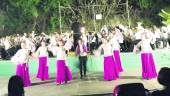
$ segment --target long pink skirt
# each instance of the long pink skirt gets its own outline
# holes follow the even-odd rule
[[[23,80],[24,84],[24,87],[27,87],[31,85],[31,83],[29,73],[29,69],[26,63],[22,63],[24,64],[18,64],[16,68],[16,75],[20,76]]]
[[[61,84],[67,81],[71,81],[72,79],[72,75],[69,69],[66,65],[65,62],[65,60],[57,60],[56,64],[57,68],[56,81],[57,84]]]
[[[119,78],[119,73],[116,67],[115,60],[114,62],[113,56],[106,56],[108,57],[104,57],[104,80],[108,81],[113,80],[115,80]]]
[[[48,80],[49,78],[48,68],[47,63],[47,56],[43,56],[45,57],[39,57],[39,66],[38,70],[37,77],[38,78],[42,80]]]
[[[119,50],[114,50],[113,52],[116,64],[117,67],[119,72],[122,72],[123,70],[121,61],[120,57],[120,53]]]
[[[154,61],[152,53],[143,53],[141,54],[142,68],[142,77],[143,79],[147,79],[156,78],[157,76],[157,74]]]

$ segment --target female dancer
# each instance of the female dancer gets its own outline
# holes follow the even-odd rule
[[[57,46],[58,48],[57,43],[57,41],[55,37],[56,36],[51,36],[50,39],[50,44],[48,45],[48,49],[52,54],[53,57],[55,57],[57,52]],[[54,35],[54,34],[53,33],[53,35]]]
[[[41,45],[38,49],[37,52],[36,52],[39,57],[39,66],[38,70],[37,77],[38,78],[42,80],[48,80],[49,79],[48,68],[48,61],[47,63],[48,59],[48,49],[44,40],[43,42],[42,40]]]
[[[73,41],[72,34],[68,34],[65,45],[64,46],[65,50],[66,48],[66,54],[68,54],[73,45]]]
[[[101,44],[98,50],[101,52],[101,49],[103,49],[104,53],[104,80],[108,81],[113,80],[115,80],[119,78],[119,72],[116,67],[115,61],[113,57],[112,49],[111,45],[106,38],[102,38],[102,46]]]
[[[66,55],[64,47],[64,45],[63,41],[59,40],[58,43],[59,47],[57,49],[57,60],[56,65],[57,69],[56,78],[56,83],[59,84],[67,83],[67,81],[71,81],[72,80],[72,76],[70,71],[67,65],[66,64]]]
[[[27,48],[26,49],[26,45],[24,41],[23,43],[22,41],[21,46],[22,49],[19,49],[17,52],[11,59],[13,62],[17,63],[16,71],[16,75],[20,76],[23,80],[24,84],[24,87],[27,87],[31,85],[31,83],[29,73],[28,61],[29,59],[29,52]]]
[[[87,48],[83,42],[82,39],[79,39],[78,42],[78,44],[76,48],[76,53],[79,57],[79,61],[80,65],[79,64],[80,72],[80,77],[81,75],[80,79],[84,79],[82,78],[87,76],[86,75],[87,67],[86,69],[87,57]],[[83,77],[83,75],[84,75],[84,76]]]
[[[138,53],[136,52],[138,52],[140,47],[141,47],[141,52],[142,50],[141,54],[142,68],[142,78],[145,79],[149,79],[157,77],[157,74],[154,61],[152,53],[152,49],[150,45],[152,39],[151,39],[149,34],[147,32],[143,32],[145,33],[142,33],[142,38],[140,42],[134,47],[134,52]]]
[[[120,30],[116,27],[113,29],[111,29],[111,37],[110,41],[113,51],[113,53],[116,64],[117,67],[119,72],[122,72],[123,70],[121,61],[120,56],[120,47],[119,43],[123,43],[123,36],[121,32],[120,34]]]

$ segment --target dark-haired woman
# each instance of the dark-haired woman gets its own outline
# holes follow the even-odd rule
[[[163,68],[159,71],[158,78],[158,82],[165,87],[164,88],[163,90],[158,90],[153,92],[152,95],[153,96],[170,96],[170,81],[169,83],[170,79],[170,68],[165,67]]]
[[[8,96],[24,96],[24,84],[22,78],[20,76],[14,75],[16,76],[12,76],[9,80],[8,87]]]

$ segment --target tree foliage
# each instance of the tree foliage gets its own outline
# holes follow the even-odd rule
[[[58,31],[59,27],[59,2],[61,6],[62,16],[61,21],[62,19],[62,28],[70,26],[70,24],[76,20],[83,22],[85,21],[86,24],[94,24],[93,20],[94,16],[93,12],[96,14],[102,14],[103,16],[103,20],[101,21],[96,21],[96,25],[98,26],[97,24],[102,25],[106,23],[118,22],[120,21],[113,21],[115,20],[119,20],[114,18],[125,18],[120,20],[127,22],[126,19],[126,9],[123,5],[127,0],[0,0],[0,32],[1,30],[0,35],[5,34],[5,35],[10,34],[20,33],[20,34],[34,30],[38,33],[45,32],[51,32]],[[158,15],[157,15],[160,11],[162,9],[170,4],[169,0],[128,0],[129,4],[130,16],[133,20],[135,22],[141,18],[147,18],[147,20],[151,20],[154,23],[159,23],[160,25],[160,19]],[[95,6],[93,9],[91,5],[102,5],[100,6]],[[92,27],[94,26],[90,26],[88,27]],[[82,7],[85,6],[87,7]]]
[[[36,30],[36,32],[43,32],[54,31],[58,26],[58,17],[59,19],[58,11],[58,7],[59,1],[63,7],[69,4],[70,4],[71,0],[1,0],[0,19],[0,27],[3,26],[5,26],[4,31],[9,34],[20,33],[29,32],[33,30]]]
[[[170,25],[170,13],[167,12],[163,10],[161,10],[160,14],[159,12],[159,17],[160,15],[163,19],[162,23],[165,25]]]

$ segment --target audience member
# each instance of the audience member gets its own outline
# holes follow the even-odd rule
[[[165,87],[164,88],[163,90],[158,90],[153,92],[152,95],[153,96],[170,96],[170,68],[165,67],[161,69],[158,75],[158,82]]]
[[[15,75],[13,76],[9,79],[8,88],[8,96],[24,96],[24,86],[22,78],[18,76]]]

